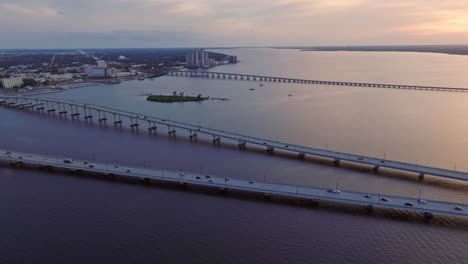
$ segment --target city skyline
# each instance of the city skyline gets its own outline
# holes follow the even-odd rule
[[[0,48],[134,48],[241,46],[306,46],[329,45],[413,45],[436,44],[468,44],[468,20],[465,15],[468,10],[468,3],[458,0],[445,3],[432,0],[426,1],[419,0],[409,1],[332,0],[328,1],[283,0],[248,2],[244,0],[238,1],[226,0],[218,1],[206,0],[184,1],[154,0],[102,0],[97,2],[88,0],[77,1],[61,0],[0,0],[0,33],[2,37]]]

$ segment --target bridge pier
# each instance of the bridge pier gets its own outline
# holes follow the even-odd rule
[[[101,111],[99,109],[98,114],[99,119],[98,120],[100,124],[103,122],[105,123],[107,120],[105,113],[107,112]]]
[[[197,137],[197,133],[195,131],[191,130],[190,131],[190,135],[189,136],[190,140],[191,140],[195,139],[196,141]]]
[[[134,128],[138,128],[139,126],[138,120],[139,119],[135,118],[135,122],[133,121],[133,117],[130,117],[130,126],[132,129],[133,130]]]
[[[176,134],[176,132],[175,127],[170,127],[172,126],[168,125],[168,132],[169,136],[175,136]]]
[[[376,173],[378,173],[380,167],[376,165],[375,167],[374,165],[373,171]]]
[[[431,220],[435,217],[434,216],[432,213],[428,212],[424,212],[424,216],[425,220]]]
[[[148,121],[148,130],[151,134],[154,130],[155,133],[157,131],[157,127],[155,123],[155,122]]]
[[[92,119],[93,117],[91,113],[91,109],[89,109],[85,107],[83,107],[84,115],[85,120]]]
[[[307,154],[304,153],[299,153],[298,156],[299,159],[305,159],[305,155]]]
[[[268,146],[266,151],[268,152],[266,153],[273,154],[274,152],[274,148],[269,146]]]
[[[244,141],[239,141],[238,146],[240,149],[246,149],[246,142]]]
[[[419,173],[418,179],[420,180],[424,180],[425,176],[424,173]]]
[[[212,143],[213,142],[215,144],[220,144],[221,137],[220,139],[220,137],[216,135],[212,135],[213,137]]]
[[[339,166],[340,163],[340,159],[335,159],[333,162],[333,163],[335,166]]]
[[[119,125],[120,127],[122,124],[121,115],[113,113],[113,118],[114,122],[113,122],[115,126]]]

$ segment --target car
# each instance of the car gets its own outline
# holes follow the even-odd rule
[[[426,204],[427,202],[425,200],[419,199],[418,202],[420,204]]]
[[[94,166],[93,165],[89,165],[89,168],[94,168]]]
[[[130,173],[132,171],[130,170],[126,170],[127,173]]]
[[[366,198],[371,198],[371,195],[367,194],[363,196]]]
[[[213,183],[213,180],[209,180],[209,183]]]
[[[339,194],[341,193],[341,191],[337,189],[328,189],[327,191],[328,193]]]
[[[225,178],[225,181],[230,181],[230,179],[229,178]]]
[[[118,166],[114,166],[116,168],[120,168]]]
[[[196,179],[201,179],[201,177],[200,176],[196,176]]]
[[[253,181],[249,181],[250,184],[254,184],[254,182]]]
[[[207,175],[206,174],[205,178],[210,179],[211,179],[211,176]]]
[[[385,163],[385,161],[383,160],[379,161],[382,163]]]
[[[464,209],[460,208],[462,207],[456,206],[455,205],[454,210],[458,211],[462,211]]]
[[[357,159],[362,161],[364,159],[360,157]]]
[[[82,163],[85,164],[85,165],[89,163],[85,161],[85,162]]]
[[[408,202],[407,203],[406,201],[405,206],[409,206],[411,207],[414,205],[412,203]]]
[[[386,202],[388,202],[388,199],[383,197],[382,199],[381,197],[381,201]]]
[[[179,173],[180,176],[185,176],[185,174],[183,173]]]
[[[63,162],[67,164],[71,164],[73,161],[70,159],[64,159]]]
[[[8,151],[4,154],[7,155],[11,155],[13,154],[9,151]]]

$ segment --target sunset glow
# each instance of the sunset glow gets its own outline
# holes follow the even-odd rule
[[[120,38],[123,46],[130,46],[152,47],[172,45],[180,46],[182,37],[184,45],[197,46],[209,45],[218,46],[252,45],[256,46],[273,45],[336,45],[347,44],[351,45],[394,44],[442,44],[465,43],[468,39],[468,2],[456,0],[447,2],[429,0],[397,1],[369,0],[275,0],[271,1],[195,0],[191,1],[173,0],[104,0],[98,1],[84,0],[80,1],[60,0],[0,0],[0,31],[5,36],[15,37],[21,35],[22,39],[36,40],[38,35],[47,36],[59,45],[69,46],[78,43],[87,46],[115,45],[110,39]],[[17,46],[16,42],[7,37],[0,45],[6,47]],[[88,36],[100,35],[99,41]],[[138,38],[145,38],[146,42],[140,42]],[[46,47],[51,43],[38,43]],[[132,35],[123,34],[132,30]],[[153,36],[150,42],[147,36]]]

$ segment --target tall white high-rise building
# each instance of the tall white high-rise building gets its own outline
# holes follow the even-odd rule
[[[195,49],[190,52],[190,53],[186,55],[186,60],[187,66],[194,67],[210,67],[208,53],[203,50],[205,49]]]

